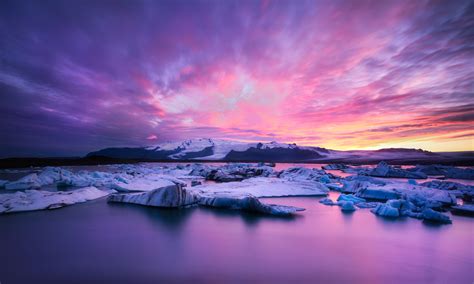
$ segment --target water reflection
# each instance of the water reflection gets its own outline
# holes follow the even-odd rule
[[[193,207],[180,209],[171,208],[148,207],[134,204],[112,203],[108,203],[107,205],[114,209],[121,210],[130,211],[128,214],[132,213],[142,215],[152,224],[156,223],[160,226],[163,226],[169,229],[178,230],[185,225],[190,216],[195,212],[197,208]]]
[[[472,218],[453,216],[453,226],[434,227],[410,218],[392,220],[377,217],[367,209],[360,209],[354,214],[341,214],[340,208],[325,206],[318,203],[319,198],[299,197],[300,198],[263,199],[267,202],[307,208],[295,218],[280,218],[222,209],[193,207],[180,210],[144,207],[127,204],[107,204],[104,199],[57,210],[0,216],[1,239],[0,244],[1,257],[0,274],[2,283],[33,283],[39,279],[52,283],[101,281],[106,282],[135,283],[144,281],[155,283],[206,281],[210,283],[230,281],[266,283],[270,282],[301,283],[329,282],[338,283],[407,283],[434,282],[463,283],[471,280],[474,257],[468,248],[472,247]],[[28,266],[28,273],[23,272]]]

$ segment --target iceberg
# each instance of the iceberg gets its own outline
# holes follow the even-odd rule
[[[114,189],[120,192],[129,192],[152,191],[163,187],[175,185],[172,181],[164,179],[158,180],[151,180],[144,178],[138,178],[133,180],[132,180],[127,183],[119,182],[113,185],[113,189]]]
[[[428,208],[424,210],[423,209],[422,216],[423,220],[436,223],[447,224],[451,224],[452,222],[448,216],[441,213]]]
[[[27,190],[23,192],[18,191],[18,192],[6,194],[0,194],[0,213],[11,213],[16,212],[49,209],[54,209],[77,203],[80,203],[110,195],[110,191],[106,191],[100,190],[94,187],[87,187],[70,191],[62,191],[56,192],[37,190]]]
[[[467,216],[474,217],[474,204],[462,204],[464,205],[453,206],[452,209],[452,213],[456,215],[463,215]]]
[[[350,167],[344,164],[329,164],[321,167],[323,168],[321,169],[326,170],[342,170],[347,169]]]
[[[231,209],[236,210],[241,210],[276,216],[284,216],[291,215],[297,212],[306,210],[302,208],[290,206],[270,204],[266,204],[259,201],[257,197],[247,193],[213,192],[205,192],[201,194],[199,204],[205,206]]]
[[[364,188],[357,192],[356,196],[361,198],[375,200],[382,201],[386,201],[392,199],[397,199],[401,198],[401,193],[386,189],[380,188]]]
[[[340,202],[339,202],[341,207],[341,211],[347,212],[351,212],[356,210],[357,209],[354,205],[354,202],[350,201],[342,201]]]
[[[409,169],[410,171],[423,173],[427,175],[436,176],[443,176],[447,178],[458,179],[474,180],[474,169],[470,168],[462,168],[449,166],[435,165],[419,165]]]
[[[434,188],[442,190],[449,190],[449,191],[453,190],[470,191],[474,191],[474,186],[466,185],[460,183],[447,181],[435,180],[431,180],[433,181],[425,182],[418,185],[427,187],[431,188]]]
[[[137,204],[141,205],[157,207],[180,207],[195,204],[199,201],[199,196],[196,194],[185,189],[179,184],[173,184],[169,185],[164,185],[161,187],[156,187],[152,190],[147,192],[134,193],[118,194],[114,194],[108,197],[108,202],[116,202]]]
[[[172,176],[160,174],[145,174],[147,175],[142,175],[129,179],[123,178],[123,179],[112,184],[111,187],[116,190],[120,192],[130,192],[147,191],[151,191],[163,187],[178,184],[184,187],[188,184],[184,181],[183,181]]]
[[[418,171],[410,171],[398,168],[393,167],[382,161],[378,164],[376,168],[368,170],[359,171],[359,175],[365,175],[377,177],[392,178],[398,178],[421,179],[425,179],[428,177],[425,173]]]
[[[340,202],[348,201],[353,202],[355,204],[359,203],[366,202],[366,200],[362,198],[352,195],[348,195],[342,194],[338,197],[337,201],[342,201]]]
[[[374,214],[385,217],[388,217],[395,218],[400,216],[399,210],[398,209],[393,207],[389,204],[378,204],[375,208],[370,211],[374,213]]]
[[[227,182],[240,181],[249,178],[262,176],[264,177],[268,177],[274,174],[273,168],[264,164],[256,165],[249,164],[243,163],[233,163],[218,167],[212,167],[204,165],[196,164],[193,168],[189,174],[192,175],[204,177],[205,179],[220,182]]]
[[[338,205],[339,204],[333,201],[329,198],[324,198],[320,200],[319,199],[319,203],[330,206]]]
[[[433,180],[431,181],[420,184],[421,186],[425,186],[426,187],[449,191],[452,194],[459,198],[461,198],[466,201],[471,202],[474,200],[474,186],[470,185],[465,185],[460,183],[447,181]]]
[[[10,190],[20,190],[36,188],[40,188],[41,186],[40,182],[39,181],[37,173],[33,173],[23,177],[16,181],[10,182],[8,182],[4,185],[5,189]]]
[[[222,192],[233,193],[243,193],[250,194],[257,197],[272,197],[295,196],[327,196],[329,189],[324,185],[317,182],[300,182],[292,181],[276,178],[271,178],[257,177],[244,180],[240,182],[234,182],[197,185],[193,189],[205,192],[211,192],[218,193]]]
[[[0,188],[6,187],[4,186],[10,181],[6,180],[0,180]]]
[[[374,208],[376,207],[381,203],[377,202],[361,202],[356,204],[357,207],[363,209],[370,208]]]
[[[329,183],[334,181],[338,181],[338,178],[337,178],[331,174],[326,173],[324,170],[312,169],[301,167],[294,167],[283,171],[278,174],[278,178],[285,179],[291,181],[311,181],[321,183]]]
[[[146,206],[175,208],[193,205],[197,205],[249,211],[278,216],[290,215],[296,212],[305,210],[302,208],[280,205],[266,204],[259,201],[257,197],[247,193],[231,192],[217,192],[196,190],[194,186],[192,190],[185,189],[179,184],[169,186],[161,187],[148,192],[117,194],[110,195],[107,202],[133,203]]]

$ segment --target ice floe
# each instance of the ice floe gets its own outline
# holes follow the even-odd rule
[[[130,203],[156,207],[180,207],[197,203],[199,200],[199,196],[193,192],[188,191],[183,188],[180,184],[174,184],[172,183],[168,185],[164,184],[160,187],[156,187],[152,190],[148,192],[133,193],[121,194],[114,194],[108,197],[108,201],[113,202]]]
[[[425,173],[418,171],[410,171],[388,165],[386,162],[380,162],[375,168],[367,170],[360,171],[358,175],[365,175],[377,177],[394,178],[400,178],[421,179],[425,179],[428,177]]]
[[[321,169],[326,170],[344,170],[349,168],[350,167],[344,164],[329,164],[321,167],[323,168]]]
[[[211,184],[204,184],[193,187],[193,190],[200,190],[204,192],[211,192],[220,193],[224,192],[233,193],[246,193],[258,197],[272,197],[295,196],[326,196],[329,190],[324,184],[307,181],[293,181],[277,178],[270,178],[258,177],[244,180],[240,182],[234,182]]]
[[[59,208],[77,203],[80,203],[99,198],[110,194],[110,191],[100,190],[94,187],[87,187],[70,191],[60,191],[56,192],[40,190],[27,190],[23,192],[19,191],[12,193],[0,194],[0,213],[7,213],[38,210]]]
[[[447,224],[451,224],[452,222],[448,216],[441,213],[428,208],[423,210],[422,215],[423,220],[436,223]]]
[[[108,199],[109,202],[114,202],[129,203],[155,207],[180,207],[197,204],[202,206],[224,208],[228,209],[250,211],[265,214],[282,216],[283,215],[290,215],[296,212],[305,210],[301,208],[289,206],[268,204],[263,203],[256,197],[248,193],[242,192],[210,191],[206,191],[193,189],[191,190],[183,188],[180,184],[166,186],[147,192],[136,193],[116,194],[111,195]]]
[[[399,217],[400,215],[398,209],[391,206],[387,204],[379,203],[375,208],[370,211],[374,213],[374,214],[379,215],[385,217],[393,217],[391,218]]]
[[[41,187],[41,185],[39,182],[37,173],[33,173],[23,177],[16,181],[8,182],[4,185],[5,189],[10,190],[19,190],[37,188]]]
[[[354,205],[354,202],[350,201],[340,201],[341,211],[349,212],[351,211],[355,211],[357,209]]]
[[[199,204],[205,206],[224,208],[254,212],[271,215],[282,216],[292,215],[297,212],[306,210],[303,208],[282,205],[268,204],[262,202],[256,197],[250,194],[245,193],[229,192],[201,192]]]
[[[419,165],[407,170],[414,172],[420,172],[432,176],[444,176],[445,178],[460,179],[474,180],[474,169],[470,168],[462,168],[449,166],[437,165]]]

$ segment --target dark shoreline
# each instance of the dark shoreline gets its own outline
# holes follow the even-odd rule
[[[225,160],[187,159],[183,160],[163,159],[123,159],[94,156],[96,157],[69,157],[47,158],[8,158],[0,159],[0,169],[13,168],[41,167],[48,166],[69,166],[92,165],[120,164],[148,162],[175,163],[193,163],[246,162],[250,163],[261,162],[292,163],[296,164],[301,163],[312,164],[341,163],[354,165],[373,164],[379,163],[382,159],[324,159],[299,161],[285,160],[278,161],[244,160],[235,160],[231,161]],[[470,157],[462,158],[442,158],[436,157],[439,159],[434,158],[430,159],[384,159],[388,163],[394,165],[436,164],[456,166],[474,166],[474,158]]]

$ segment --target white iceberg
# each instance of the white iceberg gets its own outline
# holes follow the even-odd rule
[[[285,170],[279,173],[277,177],[291,181],[304,182],[311,181],[321,183],[329,183],[333,182],[338,181],[337,178],[332,175],[327,173],[323,170],[319,170],[314,168],[312,169],[301,167],[294,167]]]
[[[349,194],[342,194],[338,197],[337,201],[349,201],[354,203],[355,204],[363,202],[366,202],[366,200],[362,198]]]
[[[361,198],[375,200],[382,201],[386,201],[392,199],[397,199],[401,198],[401,193],[395,191],[391,189],[377,188],[366,188],[359,190],[356,194],[356,196]]]
[[[148,192],[131,193],[123,194],[114,194],[108,197],[108,202],[114,202],[129,203],[157,207],[180,207],[195,204],[200,200],[199,196],[193,192],[186,190],[179,184],[170,184],[160,187],[156,187],[152,190]]]
[[[117,181],[111,185],[112,188],[120,192],[130,192],[151,191],[160,188],[176,184],[183,186],[187,186],[187,183],[183,181],[172,176],[165,175],[159,174],[148,174],[146,175],[142,175],[132,178],[128,179],[124,179],[121,181]]]
[[[60,191],[56,192],[37,190],[27,190],[24,192],[18,192],[6,194],[0,194],[0,213],[7,213],[38,210],[59,208],[65,206],[88,201],[108,195],[111,192],[100,190],[94,187],[88,187],[70,191]]]
[[[181,207],[196,204],[204,206],[224,208],[236,210],[242,210],[255,212],[272,215],[290,215],[296,212],[304,210],[303,208],[289,206],[266,204],[259,201],[257,197],[247,193],[237,192],[227,192],[203,191],[194,189],[190,190],[185,189],[179,184],[167,186],[147,192],[120,194],[111,195],[108,199],[109,202],[114,202],[129,203],[155,207]]]
[[[365,175],[377,177],[394,178],[400,178],[421,179],[425,179],[428,177],[425,173],[417,171],[410,171],[388,165],[386,162],[380,162],[375,168],[359,172],[359,175]]]
[[[36,188],[40,188],[42,186],[41,185],[38,179],[38,175],[35,173],[33,173],[23,177],[16,181],[8,182],[4,185],[6,190],[20,190]]]
[[[373,209],[370,211],[377,215],[385,217],[391,217],[393,218],[401,216],[398,209],[393,207],[388,204],[382,204],[382,203],[378,205]]]
[[[258,198],[250,194],[233,192],[205,192],[200,195],[199,204],[205,206],[233,209],[234,210],[241,210],[270,215],[283,216],[291,215],[297,212],[306,210],[302,208],[290,206],[270,204],[265,204],[258,200]]]
[[[244,180],[240,182],[217,183],[213,184],[204,184],[193,187],[193,190],[199,190],[204,192],[219,193],[225,192],[227,193],[250,194],[257,197],[272,197],[295,196],[327,196],[329,189],[324,185],[317,182],[299,182],[276,178],[268,178],[258,177]]]

